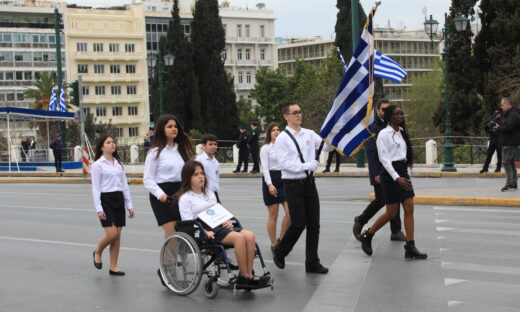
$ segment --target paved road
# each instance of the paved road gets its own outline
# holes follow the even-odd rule
[[[142,185],[130,186],[138,215],[124,228],[120,266],[128,275],[121,278],[109,276],[106,268],[100,271],[93,269],[91,253],[102,232],[93,209],[89,186],[69,184],[3,184],[0,188],[0,311],[266,311],[405,311],[518,311],[520,306],[520,209],[511,208],[418,206],[416,210],[416,239],[418,247],[429,254],[429,261],[413,262],[403,260],[404,251],[401,243],[390,242],[388,226],[381,230],[374,239],[374,257],[366,257],[351,234],[352,219],[367,205],[365,199],[370,190],[365,178],[319,178],[318,183],[322,206],[322,234],[320,244],[321,261],[332,270],[326,277],[304,274],[304,240],[298,243],[289,257],[286,270],[279,270],[272,264],[265,227],[266,210],[261,204],[260,179],[222,179],[222,202],[240,218],[244,226],[257,234],[257,240],[266,255],[267,263],[276,280],[274,291],[266,289],[250,293],[221,291],[215,300],[205,299],[201,289],[186,298],[172,295],[161,286],[155,273],[158,266],[158,253],[162,240],[162,231],[157,227]],[[466,187],[469,179],[415,179],[417,190],[445,188],[448,182],[451,187]],[[496,187],[498,180],[471,179],[479,187]],[[104,254],[103,262],[108,264],[108,253]]]

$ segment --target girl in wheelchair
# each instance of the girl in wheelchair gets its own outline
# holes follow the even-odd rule
[[[201,222],[205,228],[204,231],[209,239],[214,239],[217,243],[234,248],[239,268],[239,275],[236,281],[237,285],[249,286],[267,285],[270,281],[270,276],[266,275],[260,277],[253,274],[253,264],[256,250],[255,237],[253,233],[240,227],[234,227],[231,220],[223,222],[220,226],[212,229]],[[218,203],[214,192],[208,189],[203,166],[199,161],[190,160],[186,162],[182,170],[181,177],[182,182],[179,191],[175,194],[178,201],[180,214],[183,221],[197,219],[197,214]]]

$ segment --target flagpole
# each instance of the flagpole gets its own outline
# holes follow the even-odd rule
[[[357,45],[359,41],[360,34],[359,29],[359,18],[358,20],[359,12],[359,0],[351,0],[351,23],[352,33],[351,38],[352,36],[352,52],[354,56]],[[359,168],[364,168],[364,150],[365,149],[361,148],[356,155],[356,166]]]

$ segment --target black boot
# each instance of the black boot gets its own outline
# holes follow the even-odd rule
[[[329,167],[326,167],[325,170],[321,171],[324,173],[326,173],[330,172],[330,171]]]
[[[359,240],[361,241],[361,245],[362,249],[367,255],[371,256],[373,252],[371,244],[374,234],[369,233],[368,231],[369,229],[365,231],[359,236]]]
[[[410,240],[412,241],[407,241],[404,247],[405,251],[405,259],[426,259],[428,254],[422,253],[415,247],[415,243],[414,240]]]

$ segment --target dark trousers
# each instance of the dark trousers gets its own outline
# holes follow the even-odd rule
[[[335,150],[334,150],[330,152],[329,153],[326,165],[326,169],[329,169],[330,171],[330,168],[334,155],[336,156],[336,170],[339,170],[341,161],[341,157],[339,153]]]
[[[240,169],[242,165],[242,163],[244,164],[244,168],[243,171],[246,172],[247,172],[248,168],[248,150],[245,148],[240,148],[239,151],[239,155],[238,164],[236,170],[236,171],[240,171]]]
[[[501,170],[500,169],[502,165],[502,150],[498,142],[492,141],[490,141],[489,144],[487,151],[487,155],[483,168],[483,170],[488,170],[492,157],[495,151],[497,152],[497,170]]]
[[[375,199],[369,203],[369,204],[362,213],[362,214],[358,216],[358,220],[361,225],[367,224],[372,217],[382,208],[385,206],[384,195],[381,185],[375,185],[374,188],[375,195]],[[400,210],[398,209],[397,216],[390,220],[391,233],[396,233],[402,230],[400,215]]]
[[[318,193],[314,181],[308,181],[302,180],[283,180],[291,219],[291,224],[284,235],[282,239],[277,246],[277,251],[279,255],[284,257],[288,255],[298,240],[303,231],[306,229],[306,265],[307,267],[319,262],[318,253],[318,249],[320,225],[320,206]]]
[[[53,150],[53,152],[55,163],[56,171],[60,171],[62,167],[62,158],[61,151],[59,151]]]
[[[250,151],[252,158],[253,162],[253,166],[252,171],[260,171],[259,164],[259,151],[258,147],[252,147],[250,150]]]

